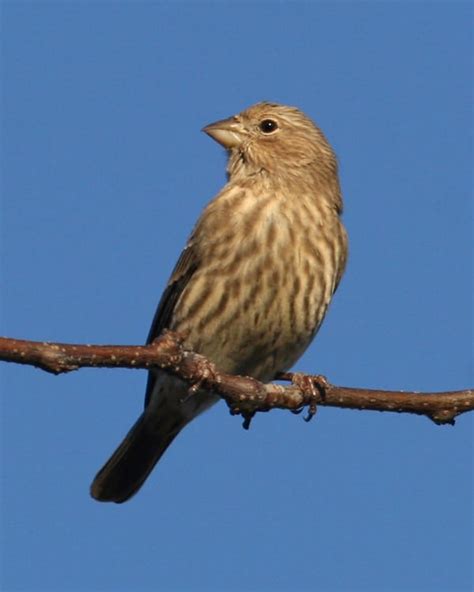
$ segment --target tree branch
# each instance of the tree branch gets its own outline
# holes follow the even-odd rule
[[[310,407],[309,420],[314,413],[317,405],[353,409],[412,413],[426,416],[438,424],[454,424],[455,417],[465,412],[474,410],[474,390],[428,393],[373,390],[332,385],[323,377],[289,373],[279,374],[278,379],[293,382],[292,386],[271,383],[264,384],[252,378],[221,373],[214,365],[201,355],[185,349],[183,345],[183,336],[167,331],[151,344],[142,346],[82,345],[28,341],[0,337],[0,360],[33,366],[54,374],[66,373],[84,367],[116,367],[142,369],[158,368],[182,379],[190,385],[190,397],[201,387],[213,391],[227,402],[232,414],[240,414],[245,418],[244,427],[248,428],[252,416],[257,412],[262,412],[277,408],[299,412],[305,405]]]

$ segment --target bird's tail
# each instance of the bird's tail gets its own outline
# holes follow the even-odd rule
[[[156,415],[145,411],[138,419],[114,453],[94,478],[90,489],[92,497],[99,501],[112,501],[118,503],[125,502],[137,492],[170,444],[187,422],[183,417],[173,417],[173,423],[169,425],[158,422]]]

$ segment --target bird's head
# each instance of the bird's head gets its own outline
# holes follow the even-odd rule
[[[206,126],[202,130],[227,149],[229,153],[228,171],[230,178],[251,175],[262,171],[277,175],[283,171],[286,175],[299,174],[302,166],[315,174],[332,175],[338,174],[335,155],[321,130],[299,109],[273,103],[262,102],[254,105],[238,114]]]

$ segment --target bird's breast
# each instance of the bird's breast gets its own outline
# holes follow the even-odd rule
[[[185,289],[175,310],[174,328],[189,332],[188,345],[214,361],[223,371],[251,375],[264,380],[271,379],[277,371],[290,367],[306,349],[322,320],[335,286],[338,257],[336,239],[341,226],[337,216],[329,213],[314,200],[302,198],[298,204],[271,196],[238,204],[232,217],[215,226],[213,234],[201,238],[201,263]]]

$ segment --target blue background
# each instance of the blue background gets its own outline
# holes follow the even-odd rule
[[[2,2],[2,334],[21,338],[84,343],[142,343],[161,292],[200,209],[224,184],[225,153],[199,129],[263,99],[299,106],[322,126],[339,155],[351,251],[348,269],[320,335],[296,368],[327,375],[334,384],[424,391],[458,389],[472,385],[472,66],[471,6],[467,3],[304,2],[55,2]],[[142,409],[145,371],[88,370],[57,377],[24,366],[2,365],[2,479],[2,590],[221,591],[472,591],[472,417],[462,416],[454,427],[439,427],[421,417],[322,408],[310,425],[285,411],[257,416],[248,434],[220,403],[183,432],[135,499],[122,506],[97,504],[87,495],[90,480]]]

